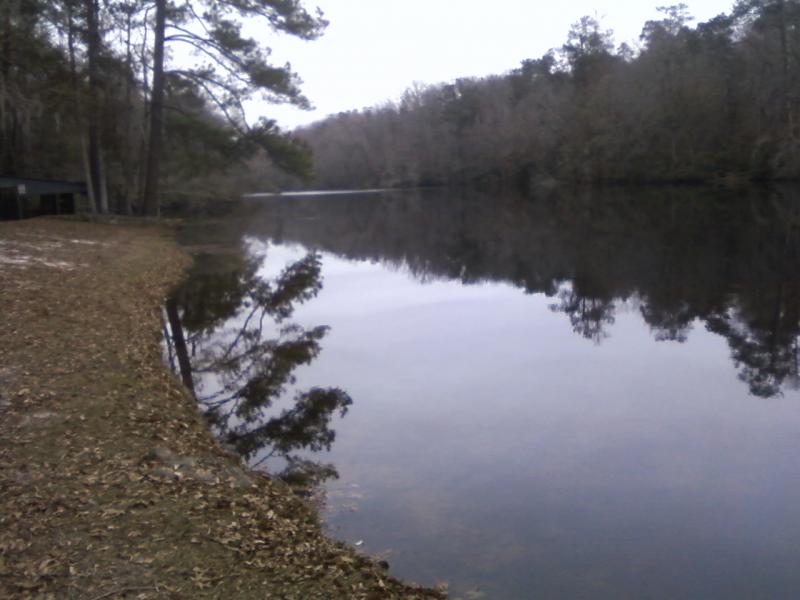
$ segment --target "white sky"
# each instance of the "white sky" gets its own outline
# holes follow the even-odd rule
[[[330,23],[325,35],[317,41],[305,42],[267,32],[262,42],[272,48],[274,61],[280,65],[288,61],[304,81],[303,90],[317,109],[309,112],[257,102],[248,105],[248,118],[252,120],[261,115],[276,119],[282,127],[291,128],[346,110],[359,109],[398,98],[414,81],[431,84],[466,76],[479,76],[504,72],[516,67],[523,59],[541,57],[548,49],[559,47],[565,42],[570,25],[584,15],[599,15],[605,28],[614,30],[616,42],[636,42],[645,21],[659,17],[655,6],[675,4],[680,0],[490,0],[305,0],[308,8],[319,6]],[[734,0],[684,0],[699,22],[731,10]]]

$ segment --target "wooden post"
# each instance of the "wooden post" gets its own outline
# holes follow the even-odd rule
[[[21,195],[17,189],[15,189],[14,193],[18,219],[21,220],[23,219],[23,210],[22,199]]]

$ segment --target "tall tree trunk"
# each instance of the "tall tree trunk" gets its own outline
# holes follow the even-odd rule
[[[781,85],[782,107],[782,120],[784,124],[789,126],[789,133],[793,135],[792,126],[793,117],[791,108],[792,104],[790,96],[790,84],[789,53],[787,35],[787,20],[785,0],[778,0],[778,7],[779,14],[778,18],[779,37],[781,56],[781,72],[782,80]]]
[[[133,83],[134,79],[133,64],[132,33],[133,10],[129,9],[126,14],[126,71],[125,76],[126,86],[125,90],[126,106],[126,119],[127,123],[126,132],[127,136],[124,158],[125,162],[123,170],[125,182],[125,189],[122,196],[123,210],[126,215],[133,215],[133,208],[132,199],[135,195],[137,180],[137,171],[134,165],[140,162],[135,159],[136,129],[134,122]]]
[[[2,23],[2,41],[0,45],[0,139],[2,143],[0,150],[0,172],[8,174],[15,174],[14,162],[14,148],[12,144],[13,134],[11,130],[11,125],[14,121],[12,114],[14,110],[14,103],[9,101],[9,96],[11,92],[11,70],[13,45],[12,40],[12,0],[7,0],[2,3],[3,8]]]
[[[75,45],[76,30],[73,12],[73,2],[65,3],[67,14],[67,43],[71,84],[74,105],[73,116],[75,123],[75,131],[83,132],[83,105],[77,69]],[[87,195],[92,213],[96,213],[97,207],[92,183],[87,141],[81,132],[80,138],[81,148],[81,157],[87,184]]]
[[[99,149],[99,177],[100,185],[99,190],[100,212],[106,215],[109,211],[109,206],[106,174],[104,154],[101,146]]]
[[[87,176],[87,194],[92,214],[97,213],[97,209],[98,205],[96,193],[91,174],[91,169],[89,155],[88,144],[85,138],[82,135],[81,140],[82,158],[83,160],[84,170]]]
[[[147,53],[149,32],[147,18],[142,21],[142,38],[140,59],[141,71],[141,89],[143,104],[140,126],[139,144],[137,158],[137,195],[136,200],[137,214],[144,214],[144,196],[145,182],[147,175],[147,147],[149,139],[150,107],[151,94],[150,81],[150,69],[149,58]]]
[[[156,19],[154,35],[153,70],[153,81],[150,108],[150,122],[146,174],[143,203],[144,212],[145,216],[158,216],[160,207],[158,199],[161,152],[163,136],[164,67],[164,44],[166,20],[166,0],[156,0]]]
[[[103,166],[99,117],[100,113],[100,80],[98,62],[100,49],[99,14],[98,0],[86,0],[87,20],[87,43],[89,86],[88,159],[90,180],[93,191],[97,211],[104,214],[108,212],[107,193],[105,189],[105,178],[102,172]]]

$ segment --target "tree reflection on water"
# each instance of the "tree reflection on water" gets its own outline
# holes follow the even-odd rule
[[[175,354],[183,381],[189,386],[222,439],[256,467],[272,459],[282,459],[283,469],[276,475],[290,482],[308,486],[338,475],[334,467],[307,458],[307,453],[329,450],[337,435],[331,425],[335,415],[344,416],[353,401],[348,394],[339,388],[315,388],[293,392],[294,396],[287,402],[286,394],[296,382],[295,369],[312,362],[321,351],[321,342],[329,330],[326,326],[306,328],[290,321],[296,307],[314,298],[322,288],[320,256],[314,252],[289,265],[274,280],[258,277],[258,269],[264,257],[247,252],[240,243],[234,253],[199,255],[186,283],[167,303],[167,314],[172,334],[171,350]]]
[[[421,282],[447,278],[467,285],[503,281],[532,294],[544,294],[554,299],[550,309],[566,315],[575,333],[600,345],[609,337],[619,311],[637,307],[657,342],[686,342],[693,326],[701,325],[726,339],[739,375],[756,397],[773,397],[786,388],[797,388],[800,374],[800,187],[787,185],[764,189],[637,188],[576,191],[560,190],[528,199],[464,190],[408,191],[392,195],[276,200],[253,209],[247,226],[254,234],[322,249],[342,257],[380,262],[394,268],[404,268]]]

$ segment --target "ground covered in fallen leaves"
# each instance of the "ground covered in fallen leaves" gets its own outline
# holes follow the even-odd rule
[[[410,587],[391,578],[369,559],[322,535],[316,514],[281,483],[249,471],[217,445],[187,391],[163,365],[160,351],[161,307],[166,293],[180,278],[189,261],[164,228],[79,222],[62,218],[0,223],[0,598],[66,598],[84,600],[115,598],[242,598],[436,598],[435,592]]]

